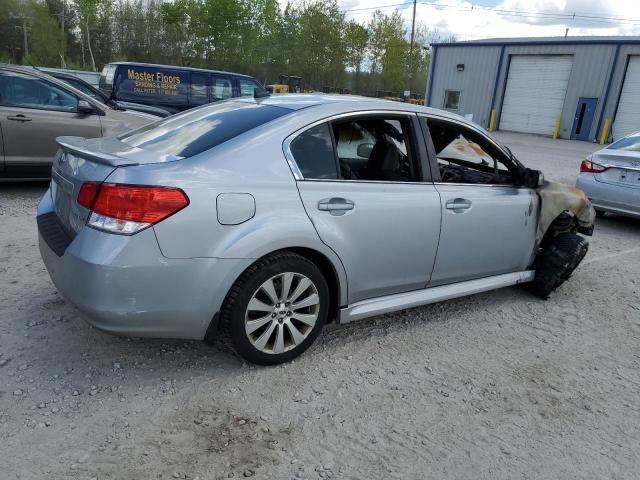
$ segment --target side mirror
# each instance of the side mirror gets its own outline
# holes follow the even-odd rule
[[[79,113],[86,114],[91,114],[96,112],[96,107],[86,100],[82,99],[78,100],[77,108],[77,112]]]
[[[522,174],[521,179],[521,185],[528,188],[535,189],[539,188],[543,186],[545,181],[544,175],[541,171],[528,168],[525,168]]]
[[[364,143],[359,145],[358,146],[357,151],[357,155],[360,157],[365,158],[369,158],[374,147],[374,143]]]

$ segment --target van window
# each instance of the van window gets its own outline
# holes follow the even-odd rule
[[[211,76],[212,94],[212,101],[214,101],[232,98],[233,94],[232,89],[232,84],[230,79],[225,77]]]
[[[191,73],[190,96],[190,105],[201,105],[209,102],[208,96],[207,79],[207,75],[199,73]]]
[[[117,100],[137,102],[141,100],[145,103],[156,104],[188,104],[187,97],[189,81],[188,72],[179,70],[168,69],[160,67],[132,65],[124,64],[118,66],[114,81],[114,89]]]
[[[255,81],[247,79],[239,79],[240,95],[243,96],[254,96],[254,91],[257,87],[260,91],[264,89],[255,82]]]
[[[106,95],[110,97],[112,94],[114,76],[117,69],[117,65],[108,64],[104,66],[100,76],[99,83],[99,87],[102,92]]]
[[[126,133],[118,138],[125,143],[131,146],[154,151],[166,155],[187,158],[198,154],[214,147],[243,133],[291,112],[290,109],[269,105],[239,102],[223,102],[188,111],[145,126],[139,129]]]

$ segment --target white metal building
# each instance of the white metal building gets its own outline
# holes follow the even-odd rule
[[[500,39],[433,44],[431,65],[425,98],[428,106],[445,109],[464,115],[472,115],[474,121],[490,129],[530,133],[589,141],[615,139],[640,130],[640,37],[548,37],[542,38]]]

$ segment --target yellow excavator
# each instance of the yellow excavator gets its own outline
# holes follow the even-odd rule
[[[267,90],[271,93],[277,94],[278,93],[299,93],[302,91],[301,87],[301,83],[302,79],[300,76],[286,75],[280,75],[280,83],[275,84],[267,85]]]

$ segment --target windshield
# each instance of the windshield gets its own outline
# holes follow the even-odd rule
[[[280,107],[250,103],[229,101],[206,106],[181,113],[124,134],[118,138],[131,146],[154,151],[166,155],[184,158],[190,157],[212,148],[234,137],[291,112],[292,110]]]
[[[634,135],[620,139],[606,148],[616,150],[633,151],[640,152],[640,134],[634,134]]]

